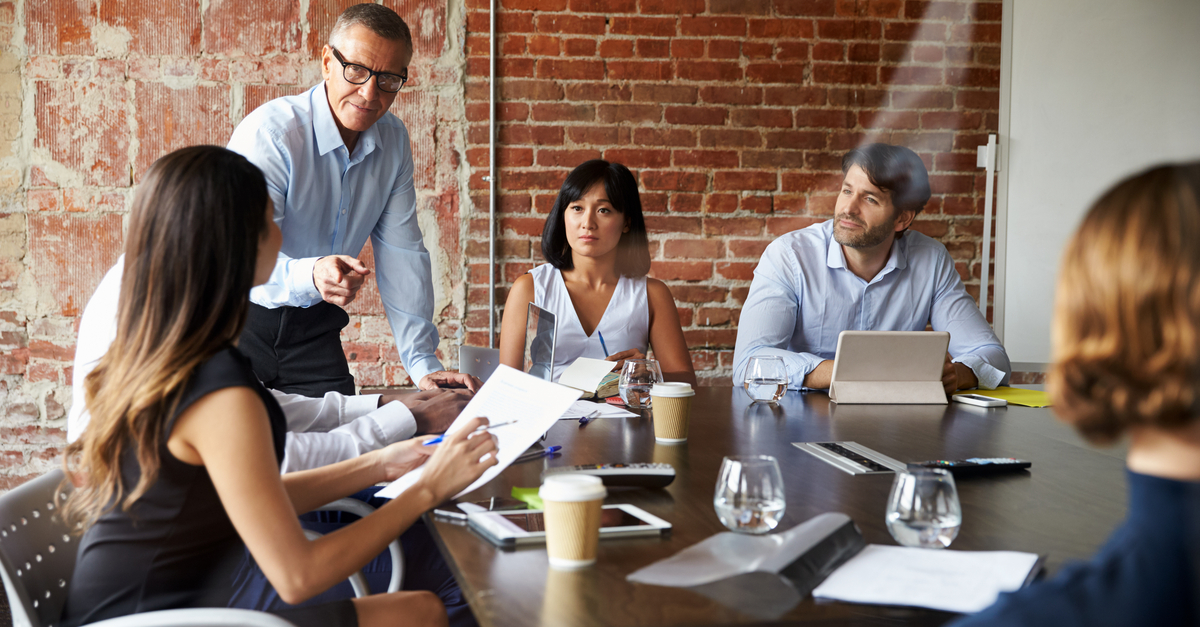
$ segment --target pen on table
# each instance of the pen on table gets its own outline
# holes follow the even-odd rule
[[[601,333],[597,329],[597,334],[606,358],[610,356],[605,343],[604,339]]]
[[[548,448],[542,451],[539,451],[523,454],[514,460],[514,463],[522,462],[540,458],[546,456],[550,456],[561,451],[562,446],[556,445]]]
[[[516,423],[516,420],[510,420],[510,421],[493,424],[475,430],[473,433],[482,433],[500,427]],[[424,446],[434,445],[443,441],[445,436],[445,433],[423,443]]]
[[[589,423],[591,420],[599,417],[601,412],[598,409],[580,418],[579,421],[581,427]]]

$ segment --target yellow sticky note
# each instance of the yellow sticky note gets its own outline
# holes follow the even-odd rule
[[[1039,408],[1052,406],[1047,392],[1002,386],[992,390],[968,390],[954,393],[957,394],[972,394],[1005,400],[1010,404]]]

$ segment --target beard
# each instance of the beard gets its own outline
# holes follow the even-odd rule
[[[885,223],[858,231],[845,231],[839,224],[839,220],[847,220],[863,226],[860,221],[846,217],[835,216],[835,222],[833,230],[834,239],[840,245],[858,249],[865,248],[871,248],[884,242],[894,229],[894,225]]]

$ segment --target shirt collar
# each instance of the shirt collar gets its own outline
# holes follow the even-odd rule
[[[313,88],[310,95],[310,102],[313,111],[314,129],[319,154],[323,156],[336,149],[345,145],[329,105],[324,81]],[[377,122],[360,134],[357,146],[357,161],[371,152],[376,148],[378,132],[376,128]]]
[[[313,117],[314,132],[317,143],[319,154],[323,156],[339,147],[345,146],[329,106],[324,82],[321,82],[311,90],[310,95]]]
[[[907,250],[908,238],[903,236],[894,240],[887,263],[875,277],[872,281],[879,279],[894,270],[904,270],[907,266]],[[843,248],[834,238],[832,234],[832,221],[830,221],[828,244],[826,259],[827,266],[832,269],[847,269]]]

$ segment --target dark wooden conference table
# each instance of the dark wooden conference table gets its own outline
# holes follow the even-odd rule
[[[590,463],[665,462],[674,466],[678,477],[667,489],[611,489],[605,503],[632,503],[674,524],[668,537],[601,540],[595,567],[564,573],[549,569],[544,546],[502,551],[459,523],[425,518],[482,627],[597,625],[628,626],[758,624],[942,624],[956,615],[920,609],[816,602],[810,596],[777,620],[765,621],[688,590],[628,583],[628,574],[725,530],[712,508],[714,485],[724,455],[768,454],[778,458],[786,489],[786,514],[776,531],[785,530],[824,512],[845,512],[855,521],[868,543],[895,545],[885,526],[884,513],[893,475],[849,475],[791,445],[796,441],[853,441],[904,462],[975,457],[1016,457],[1033,462],[1031,472],[958,480],[964,525],[951,550],[1014,550],[1044,554],[1051,574],[1068,561],[1085,558],[1098,548],[1126,513],[1123,451],[1090,448],[1048,410],[1019,407],[984,409],[954,403],[944,406],[837,406],[824,393],[788,393],[777,407],[751,404],[740,388],[699,388],[693,403],[689,440],[683,445],[656,444],[651,417],[596,420],[582,429],[574,420],[561,420],[549,430],[546,445],[562,445],[561,456],[511,466],[493,481],[462,500],[509,495],[511,487],[538,487],[543,468]]]

